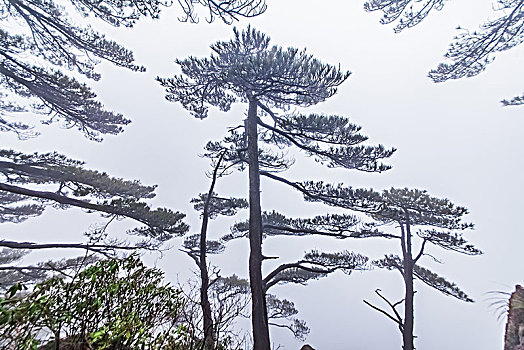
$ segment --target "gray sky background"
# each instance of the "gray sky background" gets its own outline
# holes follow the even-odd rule
[[[379,24],[380,13],[365,13],[361,1],[268,0],[268,10],[263,16],[235,23],[241,29],[249,24],[271,36],[273,44],[305,48],[324,62],[338,64],[354,73],[332,99],[306,110],[348,116],[363,128],[371,143],[379,143],[399,149],[389,161],[394,169],[382,174],[369,174],[337,169],[327,169],[297,153],[295,167],[285,175],[292,180],[314,179],[380,189],[399,187],[426,189],[431,195],[447,198],[470,209],[467,219],[477,226],[465,236],[486,253],[479,257],[463,256],[432,248],[431,253],[443,261],[443,265],[426,258],[421,263],[458,284],[477,303],[467,304],[445,296],[421,284],[417,284],[415,315],[416,347],[425,350],[472,349],[502,349],[504,325],[489,306],[493,300],[486,293],[493,290],[512,291],[516,283],[522,283],[522,197],[524,108],[501,107],[498,101],[522,93],[524,46],[498,55],[486,71],[477,77],[439,84],[432,83],[425,75],[440,62],[459,24],[472,30],[493,15],[491,0],[468,0],[447,2],[443,11],[433,13],[419,25],[400,34],[393,34],[393,27]],[[102,63],[98,70],[103,73],[102,81],[92,84],[107,108],[123,113],[133,121],[120,136],[106,137],[103,143],[88,142],[74,130],[62,130],[58,125],[38,127],[41,137],[21,142],[12,135],[2,135],[3,142],[17,150],[31,152],[58,151],[70,157],[86,161],[88,168],[101,170],[115,176],[159,185],[153,204],[186,212],[193,233],[198,231],[199,219],[189,204],[190,198],[208,189],[208,161],[197,157],[206,141],[221,139],[227,127],[238,124],[244,118],[245,106],[237,105],[227,114],[212,109],[208,120],[196,120],[178,105],[165,102],[163,89],[153,79],[158,75],[166,77],[180,72],[173,59],[210,55],[209,45],[218,40],[230,40],[232,27],[219,22],[194,25],[177,22],[178,9],[174,7],[163,12],[160,20],[139,22],[134,29],[113,29],[94,21],[94,26],[134,51],[138,63],[147,66],[147,73],[134,73]],[[395,324],[363,304],[362,299],[381,305],[373,290],[380,287],[390,299],[398,300],[404,292],[397,272],[374,270],[349,276],[339,273],[304,286],[289,285],[275,287],[272,293],[293,300],[311,329],[307,342],[319,350],[356,350],[401,349],[401,337]],[[19,225],[3,225],[5,238],[40,241],[78,241],[89,225],[102,220],[74,209],[66,212],[47,210],[43,216]],[[310,249],[355,250],[377,258],[397,250],[396,244],[382,240],[340,241],[311,237],[307,238],[271,238],[264,243],[264,254],[283,258],[279,262],[293,261]],[[290,216],[306,217],[333,210],[319,204],[303,203],[301,196],[288,188],[262,180],[263,210],[276,209]],[[184,280],[191,276],[193,262],[177,250],[180,238],[169,243],[174,247],[160,259],[157,255],[146,256],[146,260],[164,269],[169,280]],[[230,244],[224,255],[212,258],[224,275],[235,273],[247,278],[247,242],[237,241]],[[237,173],[218,183],[218,192],[224,195],[244,196],[247,190],[246,174]],[[290,350],[301,347],[286,330],[274,329],[271,340]],[[226,232],[230,224],[245,217],[245,213],[232,220],[220,219],[211,223],[212,236],[217,237]],[[48,258],[50,253],[33,253],[29,260]],[[116,232],[125,224],[116,224],[112,229]],[[264,266],[269,270],[277,262],[269,262]]]

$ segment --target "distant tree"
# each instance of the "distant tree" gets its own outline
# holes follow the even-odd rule
[[[439,64],[437,68],[429,72],[429,77],[435,82],[442,82],[452,79],[475,76],[485,70],[486,66],[493,61],[496,53],[508,50],[521,44],[524,40],[524,0],[496,0],[494,7],[496,18],[488,21],[481,25],[479,30],[471,31],[458,27],[457,29],[461,31],[454,39],[445,55],[446,62]],[[397,22],[395,29],[396,33],[414,26],[424,20],[432,10],[441,10],[447,0],[371,0],[366,2],[364,6],[367,11],[380,11],[384,13],[381,23],[386,24]],[[504,106],[524,104],[524,99],[521,95],[509,100],[501,101]]]
[[[381,171],[389,169],[378,161],[389,156],[395,150],[387,150],[380,146],[359,146],[366,138],[358,133],[358,127],[348,123],[347,118],[313,115],[309,116],[299,115],[278,116],[272,109],[286,111],[292,106],[307,107],[323,101],[334,94],[338,85],[345,81],[350,74],[336,67],[322,63],[305,52],[293,48],[283,49],[277,46],[270,46],[268,37],[252,28],[242,31],[234,30],[234,38],[226,42],[218,42],[210,47],[214,52],[210,58],[201,59],[192,57],[176,61],[181,67],[182,75],[171,78],[156,78],[167,90],[166,98],[173,102],[179,102],[197,118],[207,118],[209,105],[215,106],[224,111],[228,111],[233,103],[238,101],[248,103],[248,114],[245,124],[231,130],[231,134],[222,142],[208,144],[207,148],[210,153],[218,154],[224,150],[228,150],[228,158],[242,169],[247,165],[249,170],[249,230],[250,250],[249,267],[252,301],[252,320],[255,350],[266,350],[270,348],[264,279],[261,268],[264,257],[261,250],[263,231],[262,214],[260,204],[260,175],[271,175],[267,170],[275,171],[287,169],[290,164],[284,157],[259,149],[259,138],[265,143],[287,147],[292,145],[332,167],[339,166],[367,171]],[[261,119],[269,116],[274,123],[273,127]],[[244,128],[244,132],[236,132],[238,128]],[[263,111],[259,116],[258,108]]]
[[[444,294],[468,302],[474,301],[453,283],[417,264],[424,255],[434,256],[426,253],[426,247],[428,243],[447,250],[469,255],[478,255],[482,252],[470,244],[462,237],[462,231],[473,228],[472,224],[463,222],[462,217],[468,212],[464,207],[456,206],[448,200],[429,196],[425,191],[393,188],[380,192],[362,189],[355,189],[341,185],[336,186],[319,182],[307,182],[305,183],[296,183],[295,187],[304,193],[306,199],[325,203],[331,206],[343,208],[364,213],[374,220],[364,224],[361,229],[349,231],[345,218],[337,216],[332,217],[331,225],[337,228],[339,233],[346,232],[344,238],[377,238],[396,239],[400,244],[401,255],[389,254],[382,259],[371,262],[377,267],[397,271],[402,275],[405,292],[405,298],[394,303],[385,298],[377,288],[376,293],[391,308],[389,312],[379,308],[366,301],[366,304],[385,315],[397,324],[403,338],[403,350],[414,350],[413,336],[414,316],[414,281],[417,279]],[[400,233],[391,233],[386,227],[394,224],[400,229]],[[418,246],[414,244],[415,235],[422,239]],[[396,309],[403,304],[404,308],[403,316]],[[415,226],[419,229],[414,232]]]
[[[179,334],[180,318],[184,303],[183,297],[180,291],[162,282],[163,272],[145,267],[136,256],[132,255],[126,259],[101,261],[76,274],[71,278],[54,278],[37,285],[30,293],[16,293],[24,288],[19,284],[12,287],[6,297],[0,299],[0,346],[4,349],[126,349],[177,349],[176,344],[184,341]]]
[[[232,280],[216,276],[213,281],[210,281],[209,269],[207,255],[221,253],[226,248],[222,242],[215,240],[208,240],[208,227],[210,219],[214,219],[220,215],[233,216],[240,210],[248,207],[247,201],[242,198],[226,198],[220,197],[214,192],[217,180],[228,172],[231,165],[222,162],[225,152],[213,163],[213,170],[210,174],[211,182],[208,192],[192,200],[195,210],[200,211],[202,220],[200,233],[191,235],[184,240],[184,251],[194,260],[198,267],[200,276],[200,297],[199,304],[202,310],[203,341],[205,349],[213,350],[223,341],[217,336],[230,324],[218,321],[226,318],[232,320],[242,312],[243,308],[234,308],[238,314],[228,315],[221,315],[221,310],[231,310],[220,303],[223,300],[228,300],[232,297],[241,297],[243,289],[239,287],[238,283],[231,284]],[[217,296],[218,302],[215,312],[219,315],[214,317],[209,295],[210,291],[210,284],[222,284],[222,288],[230,297],[226,299],[223,295]],[[245,304],[236,300],[240,305]],[[229,290],[226,285],[231,286]]]

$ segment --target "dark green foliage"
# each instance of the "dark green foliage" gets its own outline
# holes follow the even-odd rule
[[[206,118],[208,113],[208,105],[215,106],[227,112],[234,101],[247,102],[247,94],[272,107],[287,109],[290,105],[309,106],[325,100],[336,92],[336,87],[349,77],[349,72],[342,72],[336,67],[324,64],[302,51],[293,48],[283,49],[277,46],[271,46],[269,37],[249,26],[246,30],[240,32],[234,28],[234,38],[229,41],[218,42],[210,47],[214,53],[208,58],[200,59],[192,57],[176,61],[181,67],[183,75],[172,78],[156,78],[167,90],[166,98],[173,102],[179,102],[197,118]]]
[[[19,223],[24,221],[31,217],[38,216],[42,214],[45,208],[43,205],[35,203],[31,204],[23,203],[27,198],[24,196],[13,193],[5,192],[1,191],[0,194],[0,223],[9,222],[15,223]]]
[[[27,154],[10,150],[0,150],[0,171],[7,182],[14,184],[60,184],[58,193],[66,195],[70,194],[79,197],[90,195],[97,198],[109,199],[117,196],[137,199],[154,197],[155,186],[142,186],[139,181],[129,181],[111,177],[106,174],[84,168],[84,162],[70,159],[56,152],[41,154],[37,153]]]
[[[466,302],[474,302],[467,294],[458,288],[455,283],[449,281],[426,268],[416,265],[415,264],[413,273],[416,278],[427,285],[446,295],[451,296]],[[404,275],[404,271],[403,267],[404,263],[401,258],[396,255],[389,255],[381,259],[372,261],[372,264],[380,268],[384,268],[390,270],[394,269]]]
[[[479,30],[474,31],[458,28],[461,32],[455,37],[448,50],[445,56],[450,63],[440,63],[436,69],[430,71],[429,76],[434,82],[442,82],[451,79],[456,79],[475,76],[485,70],[486,66],[494,60],[494,55],[498,52],[505,51],[521,44],[524,40],[524,1],[520,0],[498,0],[495,9],[498,15],[496,19],[488,21],[481,25]]]
[[[219,215],[227,216],[231,216],[235,215],[241,209],[245,209],[248,207],[248,203],[246,199],[242,198],[233,198],[235,197],[225,198],[219,197],[217,193],[213,193],[210,200],[208,214],[210,219],[214,219]],[[207,194],[200,194],[199,197],[192,199],[190,203],[194,204],[194,209],[198,211],[202,212],[207,198]]]
[[[467,294],[458,288],[455,283],[447,281],[447,280],[426,268],[422,267],[418,265],[414,265],[414,275],[421,281],[431,287],[439,291],[444,294],[466,302],[475,302]]]
[[[358,133],[361,127],[349,122],[348,118],[334,115],[330,116],[314,114],[308,115],[287,115],[279,117],[266,108],[273,118],[274,127],[259,121],[260,125],[267,129],[263,136],[263,140],[269,143],[274,143],[280,146],[294,146],[301,150],[321,163],[333,168],[337,167],[372,172],[381,172],[390,169],[391,167],[378,162],[378,160],[390,157],[396,149],[387,150],[383,145],[373,146],[361,146],[368,138]]]
[[[522,96],[517,96],[509,100],[502,100],[501,103],[505,106],[516,106],[524,104],[524,95],[520,95]]]
[[[85,347],[101,349],[162,349],[176,338],[183,301],[179,291],[168,285],[162,284],[163,273],[158,270],[146,268],[135,255],[122,260],[112,260],[102,261],[86,269],[70,279],[54,278],[36,286],[31,293],[19,294],[9,293],[0,303],[0,345],[4,348],[28,349],[43,344],[54,345],[59,341],[66,347],[81,348]],[[51,337],[46,336],[48,331]]]
[[[461,233],[455,232],[441,232],[434,230],[426,230],[424,231],[418,231],[417,234],[420,237],[442,248],[458,252],[463,254],[470,255],[477,255],[482,253],[481,251],[470,244],[463,238]]]
[[[185,215],[163,208],[153,210],[141,199],[149,199],[155,196],[154,191],[157,186],[144,186],[138,181],[130,181],[111,177],[105,173],[85,169],[82,162],[69,159],[62,155],[56,153],[38,154],[25,154],[9,150],[0,150],[0,177],[5,183],[1,184],[0,200],[3,204],[0,214],[0,221],[20,222],[31,216],[41,215],[46,204],[51,203],[60,204],[60,207],[65,208],[70,205],[104,213],[112,216],[129,217],[145,225],[134,229],[129,233],[143,235],[163,241],[174,235],[181,235],[187,231],[188,226],[181,221]],[[38,191],[41,185],[56,185],[55,193]],[[14,186],[16,185],[29,185],[34,188]]]
[[[367,265],[368,258],[359,254],[351,252],[345,250],[340,252],[331,253],[327,252],[321,252],[317,250],[313,250],[305,253],[303,259],[293,263],[282,264],[267,275],[264,280],[266,290],[277,284],[293,283],[306,285],[309,280],[325,277],[329,274],[339,270],[349,275],[355,270],[362,270],[367,269]]]
[[[328,214],[311,218],[289,218],[275,211],[270,212],[264,212],[262,216],[263,224],[263,232],[265,236],[274,236],[278,235],[291,236],[320,235],[338,238],[344,238],[351,237],[356,234],[360,234],[360,230],[355,227],[360,223],[360,219],[353,215]],[[237,238],[247,237],[249,225],[249,221],[235,223],[231,228],[231,233],[223,236],[222,239],[226,241]]]
[[[200,234],[194,234],[186,237],[184,241],[183,245],[187,252],[199,258],[200,254]],[[215,240],[206,240],[206,254],[219,254],[224,252],[226,247],[222,242]]]

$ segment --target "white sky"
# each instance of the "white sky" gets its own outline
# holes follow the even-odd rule
[[[420,263],[455,282],[477,302],[468,304],[447,297],[421,284],[417,284],[415,314],[416,348],[427,350],[468,349],[503,349],[503,321],[498,322],[490,304],[493,300],[486,293],[493,290],[512,291],[523,277],[520,264],[524,240],[520,220],[524,190],[521,181],[523,152],[524,108],[502,108],[498,101],[522,93],[524,47],[519,47],[501,55],[478,77],[437,84],[432,83],[425,75],[441,61],[457,25],[474,29],[492,14],[490,0],[447,1],[443,11],[433,13],[421,24],[400,34],[393,34],[393,27],[378,24],[380,13],[364,13],[361,1],[268,0],[268,10],[264,15],[237,23],[240,29],[249,23],[271,37],[273,44],[303,48],[325,62],[335,64],[354,72],[334,97],[309,111],[346,115],[361,126],[371,142],[397,147],[398,151],[389,161],[394,169],[382,174],[369,174],[324,168],[301,156],[286,177],[293,180],[314,179],[380,189],[392,187],[411,187],[428,190],[431,195],[447,198],[470,209],[467,220],[475,223],[476,229],[465,236],[486,253],[479,257],[462,256],[435,249],[430,251],[444,263],[439,265],[427,258]],[[196,120],[178,105],[165,102],[163,89],[153,79],[158,75],[166,77],[179,72],[173,59],[209,55],[209,45],[218,40],[229,40],[233,28],[220,22],[194,25],[177,22],[177,8],[164,11],[160,21],[142,21],[132,30],[111,28],[96,24],[112,38],[132,49],[138,62],[148,68],[147,73],[134,73],[102,63],[99,67],[104,76],[99,83],[91,84],[109,109],[121,112],[133,121],[123,134],[98,143],[89,142],[72,130],[60,130],[58,126],[40,127],[41,137],[21,142],[11,135],[1,136],[9,146],[21,151],[56,151],[87,162],[88,168],[106,171],[111,175],[159,185],[154,204],[186,212],[193,232],[198,231],[198,215],[190,208],[189,199],[207,190],[209,182],[204,173],[208,168],[207,161],[197,157],[206,141],[220,139],[228,126],[236,125],[244,116],[245,106],[238,105],[227,114],[212,110],[207,120]],[[381,305],[373,290],[379,288],[392,299],[400,298],[403,292],[400,277],[396,272],[374,270],[349,276],[337,273],[326,279],[311,282],[307,287],[291,285],[275,287],[271,292],[294,301],[311,330],[307,342],[318,350],[368,350],[401,348],[401,337],[395,324],[363,304],[362,299]],[[22,240],[47,241],[79,241],[80,235],[97,217],[74,210],[63,212],[48,210],[45,215],[20,225],[4,224],[4,237]],[[272,238],[264,244],[264,254],[282,257],[281,262],[293,261],[312,248],[331,250],[349,249],[378,257],[390,252],[396,253],[396,246],[380,240],[337,241],[309,238]],[[303,203],[300,195],[290,189],[262,180],[263,209],[276,209],[288,215],[304,217],[323,213],[330,209],[319,204]],[[146,258],[164,269],[169,280],[186,279],[194,267],[191,260],[178,251],[179,238],[162,259]],[[222,269],[224,275],[234,273],[247,277],[247,241],[229,244],[226,253],[213,259]],[[218,184],[219,194],[243,196],[247,193],[246,174],[236,174]],[[290,350],[301,346],[287,331],[272,330],[272,341]],[[214,238],[222,235],[235,220],[219,219],[210,226]],[[45,257],[47,253],[34,254],[34,259]]]

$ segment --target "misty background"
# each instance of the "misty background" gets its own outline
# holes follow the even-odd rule
[[[472,258],[433,247],[429,251],[443,263],[424,257],[422,264],[457,284],[477,302],[471,305],[448,297],[420,283],[416,284],[415,311],[416,347],[426,350],[469,349],[503,349],[504,320],[498,320],[489,291],[511,291],[523,278],[521,265],[523,241],[522,224],[524,129],[523,107],[502,107],[499,101],[522,93],[524,46],[500,53],[487,70],[476,77],[436,84],[426,77],[427,72],[440,62],[458,26],[474,29],[493,15],[491,0],[468,0],[448,2],[442,11],[432,13],[420,24],[399,34],[393,33],[393,26],[379,24],[381,13],[366,13],[359,1],[268,0],[267,12],[253,19],[242,19],[233,25],[243,29],[249,24],[270,36],[273,44],[303,48],[324,62],[339,65],[353,73],[335,96],[306,111],[349,116],[370,138],[369,142],[397,148],[397,152],[386,162],[394,168],[379,175],[339,169],[328,169],[298,153],[294,154],[296,162],[285,178],[298,181],[309,179],[377,189],[404,187],[424,189],[433,196],[446,198],[471,210],[466,220],[475,223],[475,230],[464,235],[485,254]],[[162,88],[154,79],[180,73],[174,59],[191,56],[202,57],[210,55],[209,44],[232,37],[232,27],[218,21],[208,24],[202,11],[199,24],[180,23],[180,10],[174,6],[163,11],[159,20],[140,20],[133,29],[113,28],[95,20],[90,24],[134,52],[137,63],[146,66],[147,73],[135,73],[102,62],[98,67],[103,79],[91,85],[107,109],[122,113],[133,121],[120,136],[106,136],[102,143],[90,142],[74,130],[63,130],[58,123],[50,126],[35,125],[41,136],[20,142],[15,135],[2,134],[2,144],[22,152],[60,152],[71,158],[86,161],[86,168],[106,171],[110,175],[158,185],[153,206],[163,206],[186,212],[191,234],[199,231],[199,216],[189,203],[190,199],[209,188],[208,161],[198,157],[207,141],[222,139],[228,127],[237,125],[245,116],[245,105],[236,105],[228,114],[213,109],[205,121],[195,119],[179,105],[167,102]],[[373,291],[378,287],[392,300],[400,299],[403,293],[400,274],[376,269],[347,276],[339,272],[305,286],[295,285],[275,286],[271,293],[293,301],[311,330],[307,342],[319,350],[400,349],[401,337],[395,324],[363,303],[362,299],[381,304]],[[65,212],[47,209],[45,214],[21,224],[4,224],[3,238],[43,242],[79,242],[90,226],[102,221],[96,214],[87,215],[77,208]],[[306,250],[319,249],[330,251],[348,249],[376,258],[397,250],[397,243],[383,240],[337,240],[315,237],[276,237],[265,240],[264,255],[281,257],[280,261],[264,263],[266,271],[276,264],[299,259]],[[300,194],[284,186],[262,179],[262,210],[277,210],[291,217],[305,217],[335,211],[318,203],[305,203]],[[168,241],[170,249],[162,254],[145,254],[145,261],[164,270],[169,281],[186,281],[195,269],[193,261],[178,249],[183,239]],[[228,244],[225,253],[209,258],[226,275],[234,273],[247,278],[248,241],[235,241]],[[217,183],[217,193],[227,196],[247,196],[246,174],[235,173]],[[300,348],[301,344],[285,329],[271,329],[271,341],[290,350]],[[229,231],[229,225],[248,216],[246,211],[235,218],[221,218],[210,223],[210,238],[216,238]],[[33,252],[25,261],[31,262],[51,258],[50,252]],[[118,234],[124,230],[126,222],[111,225],[109,232]],[[53,258],[78,255],[79,251],[59,251]]]

